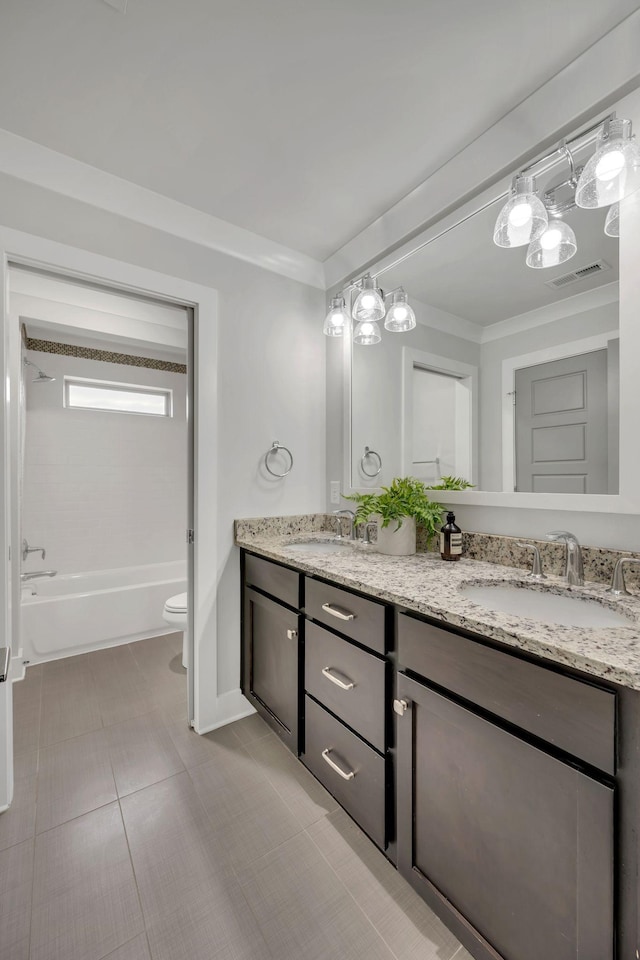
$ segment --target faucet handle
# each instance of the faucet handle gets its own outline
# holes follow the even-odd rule
[[[606,591],[616,596],[631,595],[626,588],[624,576],[624,564],[640,564],[640,558],[628,557],[621,557],[616,562],[610,586]]]
[[[532,568],[528,576],[538,579],[546,579],[546,575],[542,571],[540,552],[538,546],[536,545],[524,542],[517,542],[517,546],[529,550],[533,551],[533,561]]]

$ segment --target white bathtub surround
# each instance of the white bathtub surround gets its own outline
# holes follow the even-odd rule
[[[56,381],[39,385],[26,378],[27,404],[22,524],[23,534],[30,542],[47,547],[46,568],[56,569],[59,575],[184,560],[188,478],[185,375],[69,356],[29,351],[29,355]],[[169,418],[68,408],[64,407],[64,376],[165,388],[173,390],[173,416]],[[44,568],[38,556],[31,556],[22,567],[26,572]]]
[[[21,607],[21,629],[23,658],[33,663],[56,659],[176,631],[176,627],[168,625],[163,619],[162,613],[167,597],[186,591],[186,563],[174,562],[80,574],[64,574],[51,579],[29,581],[25,586]]]

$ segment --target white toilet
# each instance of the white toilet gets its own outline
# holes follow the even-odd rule
[[[182,662],[183,667],[187,668],[187,663],[188,659],[187,652],[187,592],[169,598],[164,605],[163,616],[164,621],[183,633]]]

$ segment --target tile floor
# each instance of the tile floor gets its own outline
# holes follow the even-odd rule
[[[355,960],[470,960],[469,955],[325,791],[255,715],[200,738],[186,727],[185,675],[180,663],[180,635],[171,635],[29,668],[25,681],[15,684],[16,801],[0,818],[0,958],[8,960]]]

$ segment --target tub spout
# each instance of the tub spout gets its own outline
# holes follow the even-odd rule
[[[20,581],[25,582],[41,578],[50,578],[57,575],[57,570],[47,570],[45,571],[36,571],[24,572],[20,574]]]

